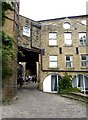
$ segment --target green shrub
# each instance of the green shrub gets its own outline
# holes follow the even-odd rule
[[[5,49],[6,45],[7,46],[10,48],[12,48],[12,44],[13,40],[12,37],[8,36],[6,36],[6,35],[2,30],[2,45]],[[5,46],[5,47],[4,47],[4,46]]]
[[[10,61],[8,60],[15,59],[15,54],[13,48],[13,38],[9,36],[5,36],[7,35],[3,32],[2,33],[2,84],[4,87],[5,82],[7,79],[6,78],[10,77],[12,74],[12,68],[9,68],[9,63]],[[4,41],[7,39],[8,39],[8,41]]]
[[[81,91],[77,88],[69,88],[67,89],[61,89],[59,93],[62,94],[69,94],[71,92],[77,92],[77,93]]]
[[[66,72],[63,77],[59,80],[59,89],[67,89],[72,87],[72,76],[67,74]]]
[[[57,91],[61,94],[68,94],[70,92],[80,92],[80,90],[76,88],[72,88],[72,76],[67,74],[66,72],[63,77],[60,79],[58,85],[59,83],[59,87],[58,90],[60,91]]]

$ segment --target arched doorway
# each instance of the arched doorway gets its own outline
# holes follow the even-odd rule
[[[57,74],[51,74],[49,75],[44,79],[43,84],[43,92],[57,93],[58,91],[58,82],[61,77]]]

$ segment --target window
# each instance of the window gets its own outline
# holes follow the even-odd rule
[[[64,39],[65,45],[72,45],[71,33],[64,33]]]
[[[79,33],[79,37],[80,45],[86,45],[86,33]]]
[[[65,22],[63,25],[64,30],[65,29],[69,29],[71,25],[70,24],[69,22]]]
[[[67,54],[66,59],[66,68],[72,68],[73,66],[73,56],[68,56]]]
[[[57,33],[49,33],[49,45],[52,46],[56,46],[57,44]]]
[[[88,68],[88,55],[81,55],[81,67],[84,68]]]
[[[52,68],[57,68],[57,56],[49,56],[49,67]]]
[[[62,48],[60,46],[59,50],[59,54],[62,54]]]
[[[28,36],[26,37],[30,37],[30,28],[26,26],[24,26],[23,29],[23,35]]]
[[[77,46],[76,49],[76,54],[79,54],[79,50]]]
[[[83,87],[83,75],[78,75],[78,87]]]

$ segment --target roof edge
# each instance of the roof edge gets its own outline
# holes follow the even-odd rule
[[[84,17],[88,17],[88,15],[79,15],[77,16],[71,16],[58,18],[50,19],[43,20],[39,20],[36,22],[41,22],[54,20],[59,20],[67,18],[71,18]]]
[[[26,19],[28,19],[35,22],[38,22],[34,20],[24,16],[20,14],[18,15]]]

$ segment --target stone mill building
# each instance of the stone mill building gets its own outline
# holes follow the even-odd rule
[[[72,75],[72,86],[80,89],[85,92],[88,88],[88,40],[88,32],[87,34],[88,29],[87,25],[88,17],[87,15],[73,16],[45,20],[37,21],[27,18],[18,14],[19,10],[19,4],[17,3],[18,4],[14,4],[14,12],[11,13],[11,11],[7,11],[7,15],[10,19],[5,22],[7,22],[3,28],[5,32],[9,35],[11,33],[12,36],[14,36],[14,40],[16,43],[16,48],[18,49],[17,58],[17,62],[23,66],[23,76],[25,80],[26,75],[36,75],[37,81],[39,84],[39,90],[41,90],[44,92],[56,93],[58,90],[58,82],[61,77],[66,73]],[[9,84],[7,86],[10,90],[10,94],[14,96],[16,96],[17,86],[17,79],[13,79],[16,80],[11,83],[11,86],[13,82],[13,85],[10,89]]]
[[[33,20],[20,15],[19,17],[20,29],[20,34],[18,42],[18,46],[19,50],[24,54],[22,56],[19,52],[18,57],[18,62],[22,64],[24,68],[24,71],[23,76],[25,77],[26,74],[32,75],[36,75],[37,76],[37,80],[39,83],[39,89],[43,91],[43,92],[47,92],[56,93],[58,90],[58,83],[59,79],[63,76],[64,72],[72,75],[72,86],[75,87],[79,88],[83,91],[87,90],[88,88],[88,60],[87,41],[87,18],[88,20],[87,15],[75,16],[66,17],[46,20],[36,21]]]

